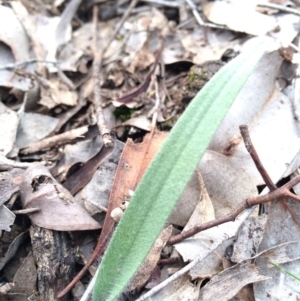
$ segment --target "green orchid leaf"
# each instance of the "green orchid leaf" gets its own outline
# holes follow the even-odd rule
[[[118,297],[131,279],[147,255],[176,204],[221,122],[258,62],[266,50],[266,43],[259,39],[255,45],[231,61],[216,74],[195,97],[179,119],[146,171],[133,196],[112,238],[108,248],[104,255],[96,281],[93,294],[93,301],[111,301]]]

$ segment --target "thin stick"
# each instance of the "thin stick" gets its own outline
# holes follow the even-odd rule
[[[47,138],[44,139],[32,144],[32,145],[22,150],[21,151],[22,154],[28,154],[37,152],[48,149],[54,146],[58,146],[72,142],[75,138],[82,137],[88,130],[88,126],[84,126],[79,128],[75,129]]]
[[[0,66],[0,70],[4,70],[15,69],[21,66],[36,63],[40,63],[51,64],[56,65],[60,63],[56,61],[50,61],[44,60],[33,58],[28,60],[15,63],[11,63],[3,66]]]
[[[160,106],[161,100],[160,102],[159,87],[158,81],[156,76],[155,81],[155,96],[156,100],[155,105],[153,109],[152,124],[152,128],[155,128],[157,120],[158,112]]]
[[[240,126],[240,131],[243,138],[247,150],[251,156],[257,168],[270,191],[274,191],[278,188],[277,187],[273,182],[271,178],[265,169],[259,158],[259,157],[253,145],[249,134],[248,128],[245,124]],[[285,191],[286,195],[282,198],[281,202],[285,209],[289,211],[293,220],[296,224],[300,226],[300,222],[295,213],[290,207],[286,201],[286,197],[289,197],[297,201],[298,197],[294,194],[288,191]]]
[[[197,258],[180,270],[152,289],[141,297],[136,300],[137,301],[143,301],[147,299],[155,294],[163,288],[173,281],[177,279],[189,271],[195,266],[209,255],[216,249],[226,240],[229,238],[227,237],[222,237],[222,238],[218,240],[218,241],[211,245],[207,252],[203,253],[205,254],[200,254]]]
[[[180,1],[172,1],[168,0],[170,1],[160,0],[144,0],[143,2],[149,3],[153,3],[158,5],[170,7],[176,8],[182,6],[182,2]]]
[[[271,192],[269,194],[252,198],[247,199],[242,202],[237,208],[228,214],[218,219],[202,224],[197,224],[192,228],[177,235],[170,238],[168,242],[169,245],[177,243],[196,234],[200,232],[227,222],[235,220],[239,214],[247,208],[260,204],[266,203],[276,199],[284,198],[288,197],[300,203],[300,197],[288,191],[293,187],[300,182],[300,176],[296,177],[280,188],[277,188],[271,179],[260,160],[258,155],[253,145],[249,133],[247,125],[241,125],[240,128],[241,134],[244,140],[246,148],[251,156],[257,168],[264,180],[267,186]],[[283,204],[287,210],[291,213],[294,221],[298,224],[298,220],[294,218],[293,213],[285,201]]]
[[[96,117],[99,130],[103,140],[104,146],[108,147],[112,147],[112,138],[110,134],[110,130],[106,124],[102,108],[101,87],[101,82],[100,84],[101,76],[101,54],[97,50],[97,32],[98,10],[98,6],[94,4],[93,11],[93,51],[94,55],[93,68],[94,90],[94,99],[93,97],[94,108],[96,113]]]
[[[32,208],[23,209],[19,210],[13,210],[12,212],[15,214],[28,214],[38,212],[40,211],[40,208],[36,207],[32,207]]]
[[[209,23],[205,23],[202,19],[199,13],[198,12],[196,7],[194,3],[190,0],[186,0],[187,3],[191,9],[196,20],[200,26],[215,28],[220,29],[228,29],[227,27],[220,25]]]
[[[266,203],[271,201],[277,199],[285,197],[289,197],[296,201],[300,202],[300,197],[296,195],[291,193],[289,190],[297,184],[300,183],[300,176],[298,176],[293,179],[283,186],[268,194],[246,199],[234,210],[228,214],[218,219],[210,221],[206,223],[202,224],[198,224],[189,230],[183,232],[178,235],[171,237],[168,242],[168,245],[172,245],[190,237],[200,232],[230,221],[234,221],[241,212],[250,207],[260,204]]]
[[[107,50],[111,44],[112,42],[115,38],[122,27],[124,23],[130,14],[132,10],[137,4],[139,0],[132,0],[128,7],[117,26],[114,32],[111,37],[111,38],[107,44],[104,48],[102,52],[102,58],[104,58],[104,56]]]
[[[246,125],[241,125],[240,128],[240,132],[244,140],[244,143],[246,148],[254,162],[257,168],[263,179],[270,191],[273,191],[277,189],[276,185],[274,184],[266,170],[260,160],[255,148],[254,147],[251,140],[249,133],[248,126]]]
[[[300,15],[300,12],[297,10],[292,8],[286,7],[282,5],[267,3],[261,3],[257,4],[257,6],[262,7],[274,9],[289,13],[297,15]]]

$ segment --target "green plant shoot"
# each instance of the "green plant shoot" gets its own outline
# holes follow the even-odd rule
[[[286,274],[298,281],[300,281],[300,277],[283,268],[283,267],[275,263],[271,262],[275,267],[282,271]]]
[[[254,46],[231,61],[216,74],[195,97],[175,125],[145,173],[134,194],[111,240],[109,247],[104,255],[96,281],[93,294],[93,301],[111,301],[118,297],[134,275],[145,258],[163,227],[182,193],[221,122],[258,62],[266,50],[266,43],[259,39]]]

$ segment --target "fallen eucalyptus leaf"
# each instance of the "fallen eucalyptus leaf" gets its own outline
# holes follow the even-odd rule
[[[196,96],[176,124],[146,171],[131,200],[129,205],[114,234],[100,266],[93,295],[93,301],[103,300],[108,301],[115,300],[133,276],[146,256],[169,216],[211,140],[214,134],[233,102],[266,49],[266,40],[259,39],[252,47],[223,67]]]
[[[44,228],[59,231],[91,230],[98,229],[101,227],[74,199],[70,192],[66,189],[54,179],[46,167],[37,163],[27,169],[23,176],[23,179],[20,185],[20,193],[22,205],[24,209],[28,208],[37,207],[41,210],[37,212],[29,214],[29,217],[34,224]]]

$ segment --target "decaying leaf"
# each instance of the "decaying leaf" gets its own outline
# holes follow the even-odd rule
[[[37,164],[27,169],[23,177],[23,180],[20,186],[20,192],[23,208],[39,207],[40,211],[29,215],[29,216],[33,223],[41,227],[54,230],[61,231],[89,230],[94,229],[99,229],[100,225],[92,218],[88,214],[74,199],[71,193],[55,180],[47,169],[47,168],[39,164]]]
[[[67,85],[57,78],[53,78],[53,79],[47,81],[47,86],[43,85],[40,85],[41,91],[41,98],[39,102],[40,104],[45,106],[49,109],[62,104],[65,105],[71,106],[75,106],[77,103],[78,96],[76,92],[75,91],[71,91],[67,86]]]
[[[255,265],[248,261],[249,262],[235,266],[224,271],[213,277],[209,283],[200,291],[200,295],[198,300],[213,301],[217,300],[224,301],[230,300],[233,297],[246,285],[249,283],[271,279],[268,276],[260,275],[258,268]]]
[[[16,286],[9,292],[13,294],[18,293],[23,294],[29,297],[30,296],[36,291],[37,275],[36,268],[32,252],[29,252],[28,256],[24,259],[21,265],[15,275],[13,280]]]
[[[253,162],[246,150],[241,137],[238,126],[242,124],[247,124],[250,130],[250,135],[258,153],[265,167],[273,181],[276,182],[285,172],[287,163],[291,162],[298,151],[300,138],[298,131],[298,126],[293,114],[292,103],[287,97],[276,89],[275,85],[275,81],[281,62],[278,52],[274,52],[265,55],[262,59],[232,106],[215,135],[209,147],[210,150],[213,150],[229,157],[233,168],[240,169],[244,169],[251,177],[256,186],[264,183]]]
[[[113,209],[119,207],[124,200],[129,200],[131,196],[131,192],[133,192],[147,167],[151,161],[154,155],[159,148],[166,137],[167,133],[157,131],[152,134],[146,135],[142,143],[136,144],[131,140],[128,140],[124,148],[120,159],[111,191],[107,212],[103,227],[98,244],[105,242],[107,235],[110,234],[115,222],[111,217],[110,214]]]
[[[126,288],[126,291],[133,291],[142,287],[147,281],[150,277],[153,270],[157,264],[162,250],[171,236],[172,232],[172,226],[169,226],[163,230],[155,242],[149,253],[133,278],[129,284]]]
[[[273,248],[279,245],[293,241],[299,241],[300,229],[298,219],[299,221],[300,204],[294,201],[288,200],[283,204],[283,200],[278,200],[271,202],[263,235],[262,241],[259,247],[259,252]],[[270,263],[267,263],[259,257],[255,262],[264,275],[268,275],[272,277],[272,279],[264,282],[255,284],[254,287],[255,298],[262,301],[267,291],[272,297],[280,295],[282,300],[297,300],[300,290],[300,282],[296,281],[292,278],[287,276],[283,277],[281,272],[275,268],[270,269]],[[300,275],[299,255],[299,250],[295,243],[295,244],[286,245],[286,256],[293,258],[282,262],[279,258],[269,260],[279,264],[286,262],[283,267],[296,275]]]
[[[18,127],[17,133],[16,142],[17,147],[22,148],[28,147],[31,143],[36,142],[44,138],[54,131],[59,121],[57,118],[35,113],[27,113],[23,112],[19,114],[20,121]]]
[[[0,35],[0,65],[14,64],[16,62],[22,62],[26,61],[30,59],[30,42],[22,25],[16,16],[11,8],[0,5],[0,28],[2,28]],[[29,78],[20,77],[14,74],[14,71],[6,69],[2,69],[4,70],[0,70],[0,86],[9,87],[13,87],[25,91],[29,89],[31,82]],[[28,71],[32,71],[33,70],[32,66],[27,66],[25,69]]]
[[[199,175],[200,183],[202,182],[201,175],[203,178],[203,182],[201,191],[202,197],[197,206],[194,213],[184,230],[192,229],[196,224],[204,223],[216,218],[220,218],[235,209],[240,202],[249,197],[257,195],[257,190],[249,175],[242,170],[237,170],[232,167],[228,158],[212,151],[206,151],[199,165]],[[207,230],[197,234],[192,238],[175,245],[176,249],[181,255],[185,261],[190,261],[195,259],[199,253],[203,252],[214,242],[219,240],[225,234],[230,238],[235,237],[234,226],[231,222],[226,224]],[[198,265],[191,270],[190,275],[194,278],[200,278],[211,277],[222,270],[222,259],[226,249],[234,240],[228,239],[225,243]]]
[[[211,279],[211,280],[200,292],[199,300],[208,301],[218,300],[222,301],[226,301],[235,296],[242,287],[249,283],[255,282],[255,287],[260,286],[264,286],[268,283],[274,283],[274,278],[280,278],[280,271],[272,263],[282,264],[285,263],[292,262],[299,266],[300,251],[299,250],[299,242],[294,241],[275,246],[275,247],[268,249],[252,258],[223,271]],[[269,289],[261,290],[259,294],[257,290],[255,293],[255,300],[266,300],[272,297],[277,297],[281,300],[297,300],[297,296],[299,296],[299,282],[288,276],[284,276],[283,282],[280,286],[279,282],[273,290]],[[252,262],[255,257],[255,264]]]
[[[104,210],[101,208],[107,208],[109,197],[114,179],[117,167],[124,145],[123,143],[117,140],[115,147],[111,155],[107,158],[103,162],[96,171],[93,176],[89,183],[75,195],[75,200],[76,200],[92,215],[93,215]]]
[[[13,258],[17,251],[20,246],[28,236],[28,231],[26,231],[17,236],[10,245],[4,257],[0,259],[0,270],[4,269],[3,268],[8,262],[10,260]]]
[[[4,172],[0,173],[0,205],[1,205],[8,201],[13,194],[19,191],[19,186],[22,180],[22,176],[24,172],[24,170],[16,168],[15,168],[8,172]]]
[[[205,153],[199,165],[199,169],[209,196],[215,209],[216,218],[222,217],[234,209],[244,200],[250,197],[254,197],[258,195],[257,187],[251,178],[244,169],[237,169],[233,167],[229,158],[225,156],[209,150],[205,152]]]
[[[4,230],[8,232],[12,229],[10,228],[13,224],[15,220],[15,214],[14,214],[4,205],[0,205],[0,230]]]
[[[16,113],[12,110],[8,108],[1,102],[0,103],[0,124],[4,125],[5,123],[5,126],[0,126],[0,155],[6,155],[12,150],[15,140],[17,131],[18,123],[18,117]]]
[[[180,301],[182,300],[197,301],[199,296],[199,291],[201,283],[201,281],[200,281],[196,283],[191,283],[189,274],[185,274],[176,281],[173,282],[151,297],[151,301]]]
[[[266,221],[266,215],[258,215],[260,216],[251,217],[243,224],[239,231],[237,240],[234,244],[234,248],[232,256],[230,258],[232,262],[239,263],[252,257],[257,253],[259,245],[261,241]]]
[[[202,0],[203,8],[205,14],[208,19],[212,22],[219,24],[226,25],[230,28],[234,30],[247,33],[253,35],[263,35],[267,33],[272,30],[274,30],[276,26],[276,22],[274,17],[266,15],[260,13],[255,10],[256,4],[257,1],[237,1],[231,0],[230,3],[220,1],[212,2]]]
[[[104,160],[111,155],[115,148],[115,142],[112,147],[105,147],[102,143],[102,146],[98,152],[91,158],[87,161],[75,172],[65,181],[64,186],[65,188],[69,190],[72,195],[74,195],[88,183],[92,178],[97,169]]]

